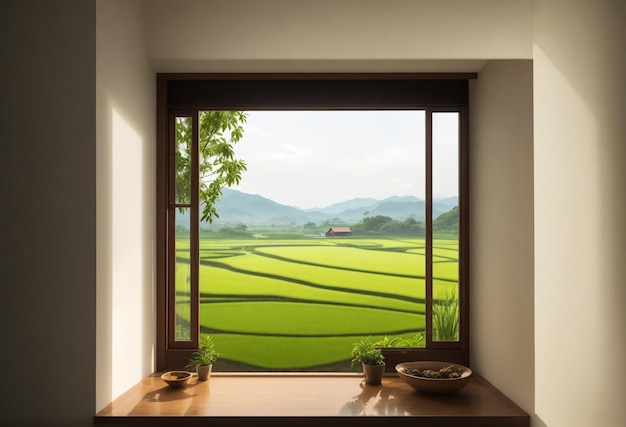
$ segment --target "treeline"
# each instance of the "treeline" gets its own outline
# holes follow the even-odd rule
[[[442,214],[435,219],[433,223],[433,232],[452,234],[458,234],[459,228],[459,209],[457,205],[451,210]]]
[[[202,227],[200,229],[200,236],[210,236],[214,238],[231,238],[236,237],[245,238],[249,238],[253,237],[253,233],[248,230],[248,226],[241,223],[239,223],[232,226],[224,226],[220,228],[208,229],[210,228]]]
[[[411,217],[401,220],[395,220],[389,216],[377,215],[365,217],[356,224],[347,224],[337,220],[336,222],[326,221],[320,225],[310,222],[303,225],[292,224],[278,228],[271,226],[271,230],[263,230],[272,233],[286,233],[323,234],[330,226],[346,226],[351,228],[354,236],[402,236],[425,237],[425,226],[424,222]],[[459,225],[459,210],[457,205],[451,210],[440,215],[433,222],[433,233],[441,235],[458,235]],[[248,238],[253,236],[253,232],[244,224],[239,223],[234,225],[211,229],[201,228],[200,233],[205,236],[210,235],[214,237],[237,237]],[[178,235],[188,235],[189,231],[186,227],[178,225],[177,230]]]
[[[410,217],[402,221],[395,220],[390,217],[381,215],[376,216],[363,218],[360,222],[352,226],[352,231],[354,235],[379,235],[410,236],[423,237],[425,233],[424,223]]]
[[[425,226],[423,222],[410,217],[402,221],[395,220],[387,216],[378,215],[371,217],[366,217],[358,223],[352,226],[353,235],[387,235],[412,236],[421,237],[425,236]],[[442,214],[433,221],[433,233],[440,234],[458,234],[459,226],[459,214],[458,205],[451,210]]]

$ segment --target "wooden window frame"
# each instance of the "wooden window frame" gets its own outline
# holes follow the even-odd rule
[[[168,253],[169,242],[174,238],[168,230],[168,216],[173,207],[169,141],[173,134],[171,118],[173,112],[198,118],[198,111],[211,109],[236,110],[341,110],[419,109],[426,111],[426,164],[427,174],[426,207],[427,276],[426,287],[426,348],[402,348],[384,349],[387,371],[393,371],[396,364],[408,360],[444,360],[469,366],[469,183],[468,80],[477,78],[475,73],[432,74],[409,73],[355,74],[176,74],[157,74],[157,294],[157,350],[157,370],[183,368],[198,344],[198,315],[192,316],[192,340],[184,343],[173,342],[170,321],[173,317],[174,300],[168,285],[172,279],[172,260]],[[432,341],[432,269],[432,224],[432,121],[432,112],[459,112],[459,288],[460,320],[459,341],[452,342]],[[192,304],[197,304],[197,298],[192,297]],[[192,256],[197,256],[192,247]]]

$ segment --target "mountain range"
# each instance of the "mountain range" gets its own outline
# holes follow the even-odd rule
[[[423,220],[425,215],[425,201],[414,196],[394,196],[381,200],[370,198],[356,198],[333,204],[323,208],[305,209],[284,205],[259,195],[249,194],[226,188],[215,206],[220,217],[214,220],[215,224],[231,224],[242,223],[248,225],[261,225],[304,224],[311,222],[318,224],[327,220],[339,223],[355,223],[367,216],[385,215],[397,220],[403,220],[411,216],[418,220]],[[450,197],[433,201],[433,214],[434,218],[458,205],[458,197]]]

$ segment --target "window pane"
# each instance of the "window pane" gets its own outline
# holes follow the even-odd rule
[[[191,258],[190,243],[190,208],[182,208],[176,209],[175,256],[176,257],[175,266],[175,341],[191,341],[191,336],[190,324],[191,314],[191,266],[190,262]]]
[[[459,207],[459,112],[434,112],[433,118],[433,274],[433,341],[458,341],[459,335]]]
[[[177,204],[191,204],[191,165],[192,143],[192,121],[191,117],[177,117],[175,121],[176,141],[175,165],[176,177],[175,199]]]
[[[422,346],[425,327],[425,244],[424,240],[425,196],[425,111],[267,111],[248,113],[243,139],[235,146],[236,156],[245,160],[248,168],[238,187],[226,190],[216,207],[220,217],[209,223],[200,223],[200,332],[211,334],[222,356],[218,362],[223,370],[349,371],[352,345],[366,335],[376,342],[386,337],[412,339],[411,345]]]

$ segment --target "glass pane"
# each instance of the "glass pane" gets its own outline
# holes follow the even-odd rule
[[[177,117],[175,121],[176,141],[175,170],[176,179],[175,200],[177,204],[191,204],[191,172],[192,138],[192,121],[191,117]]]
[[[349,371],[352,346],[363,337],[414,347],[424,347],[425,317],[425,111],[257,111],[247,113],[243,137],[235,147],[236,157],[246,161],[247,170],[238,186],[225,191],[216,206],[219,216],[212,223],[200,223],[200,330],[213,336],[217,350],[221,353],[216,369],[234,371]]]
[[[459,334],[459,203],[459,112],[433,113],[433,276],[433,341],[458,341]]]
[[[191,258],[190,241],[190,208],[176,209],[176,221],[175,254],[176,258],[175,269],[175,341],[191,341],[190,321],[191,317],[191,267],[190,262]]]

